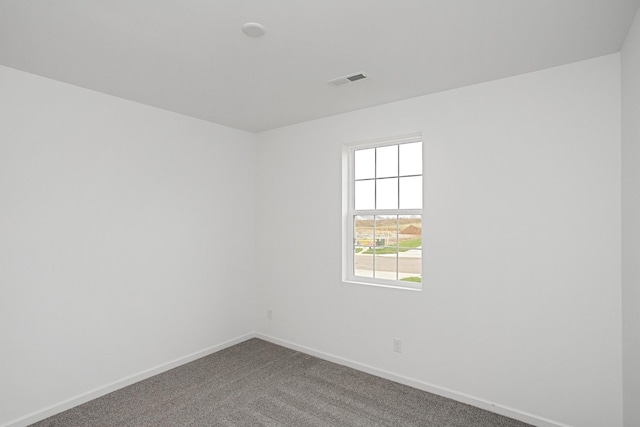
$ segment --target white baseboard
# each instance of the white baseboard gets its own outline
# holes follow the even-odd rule
[[[84,403],[158,374],[224,349],[257,336],[253,333],[244,335],[173,360],[169,362],[153,367],[81,394],[14,420],[0,427],[24,427]]]
[[[256,333],[255,337],[304,353],[332,362],[418,389],[464,403],[539,427],[572,427],[572,426],[492,402],[463,393],[400,375],[347,359],[293,343],[260,333]]]

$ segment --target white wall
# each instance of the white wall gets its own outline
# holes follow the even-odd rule
[[[382,106],[253,135],[0,67],[0,364],[0,425],[140,372],[255,331],[254,314],[260,314],[259,332],[332,355],[499,405],[544,423],[544,418],[576,426],[622,426],[620,227],[620,55],[612,56]],[[425,143],[425,284],[422,293],[341,284],[341,144],[422,131]],[[638,195],[639,170],[638,19],[623,52],[625,260],[636,260],[639,250]],[[638,263],[626,262],[624,271],[626,427],[637,425],[638,365]],[[404,339],[402,355],[392,352],[392,337]],[[257,277],[253,271],[253,241],[257,241]],[[266,320],[266,308],[273,308],[274,320]]]
[[[624,406],[624,425],[629,427],[640,426],[640,12],[639,12],[630,31],[621,54],[622,72],[622,222],[623,261],[622,271],[623,325]]]
[[[113,382],[252,332],[255,307],[252,241],[254,233],[254,135],[8,69],[0,66],[0,425]]]
[[[622,426],[621,330],[620,57],[616,54],[588,61],[345,114],[259,134],[257,165],[257,275],[262,291],[262,334],[432,385],[532,414],[541,426],[546,419],[581,427]],[[341,144],[415,132],[424,133],[425,225],[424,289],[421,293],[341,283]],[[393,337],[404,339],[404,354],[392,353]],[[266,308],[273,308],[274,319],[266,320]]]

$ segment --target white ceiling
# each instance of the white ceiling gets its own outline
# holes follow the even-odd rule
[[[640,0],[54,0],[0,0],[0,64],[120,97],[248,131],[257,132],[361,108],[578,61],[620,51]],[[341,87],[329,86],[325,81],[362,70],[369,78]],[[267,33],[263,38],[249,38],[241,32],[242,24],[252,21],[265,25]]]

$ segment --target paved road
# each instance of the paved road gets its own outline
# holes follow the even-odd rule
[[[398,257],[398,271],[402,273],[421,274],[421,258],[413,257]],[[396,258],[392,256],[377,256],[375,262],[377,271],[381,271],[396,272]],[[366,270],[371,271],[373,267],[373,256],[356,254],[355,257],[355,270]]]

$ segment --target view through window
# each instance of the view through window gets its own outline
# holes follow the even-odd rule
[[[419,287],[422,280],[422,141],[414,139],[408,142],[352,147],[350,153],[349,236],[352,242],[349,266],[350,271],[349,278],[355,281],[409,287]]]

